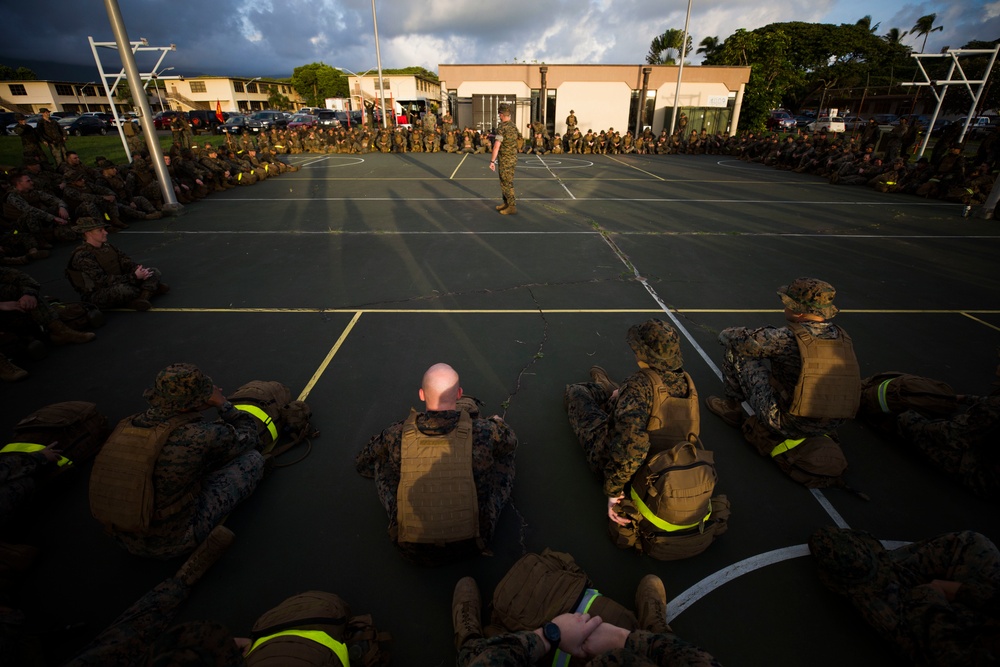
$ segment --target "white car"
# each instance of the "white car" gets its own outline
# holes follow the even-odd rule
[[[816,133],[824,130],[835,133],[842,133],[846,131],[846,126],[843,118],[835,116],[834,117],[822,116],[806,126],[810,132]]]

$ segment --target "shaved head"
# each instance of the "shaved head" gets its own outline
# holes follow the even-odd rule
[[[439,363],[428,368],[423,377],[421,388],[419,392],[420,398],[426,403],[427,410],[455,410],[457,401],[462,395],[458,374],[450,365],[443,363]]]

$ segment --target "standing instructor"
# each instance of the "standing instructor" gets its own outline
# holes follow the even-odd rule
[[[500,104],[498,110],[501,122],[496,132],[490,166],[491,171],[496,171],[499,160],[499,175],[503,199],[503,203],[495,207],[501,215],[516,215],[517,211],[513,184],[515,168],[517,163],[517,141],[519,133],[511,118],[511,112],[509,104]]]

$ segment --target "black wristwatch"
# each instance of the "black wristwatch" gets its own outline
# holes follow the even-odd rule
[[[550,644],[552,649],[558,649],[561,639],[561,632],[559,626],[553,622],[548,622],[543,627],[543,636]]]

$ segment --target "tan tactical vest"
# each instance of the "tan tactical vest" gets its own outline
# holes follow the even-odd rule
[[[644,368],[640,370],[649,379],[654,389],[654,399],[647,428],[650,442],[649,456],[672,447],[678,443],[687,441],[689,434],[700,435],[700,413],[697,390],[691,376],[685,372],[683,374],[689,389],[688,398],[671,397],[659,374],[649,368]]]
[[[252,648],[245,658],[248,667],[286,666],[291,664],[308,665],[347,665],[337,654],[347,655],[345,630],[351,614],[349,606],[337,595],[319,591],[310,591],[289,598],[260,617],[254,625],[251,635]]]
[[[190,493],[162,505],[157,511],[153,475],[156,462],[170,434],[183,424],[200,419],[200,414],[187,414],[174,417],[152,428],[132,426],[133,416],[127,417],[119,423],[95,459],[90,481],[89,497],[92,515],[111,532],[147,533],[152,518],[165,519],[181,508],[194,496]]]
[[[88,251],[92,253],[103,270],[110,275],[122,275],[122,270],[118,253],[112,248],[106,245],[96,249],[88,244],[83,244],[74,249],[67,267],[65,274],[76,291],[81,294],[88,294],[96,290],[96,285],[81,271],[72,268],[77,255]]]
[[[801,324],[789,323],[789,327],[796,337],[802,362],[802,369],[794,390],[788,414],[815,419],[833,419],[854,418],[860,405],[861,391],[860,371],[850,336],[842,328],[838,339],[822,339],[813,335]]]
[[[472,469],[473,425],[470,415],[463,409],[457,427],[446,436],[429,436],[421,432],[416,425],[417,414],[413,409],[404,424],[401,445],[401,475],[397,493],[397,542],[445,544],[479,537],[479,514],[477,494]]]

